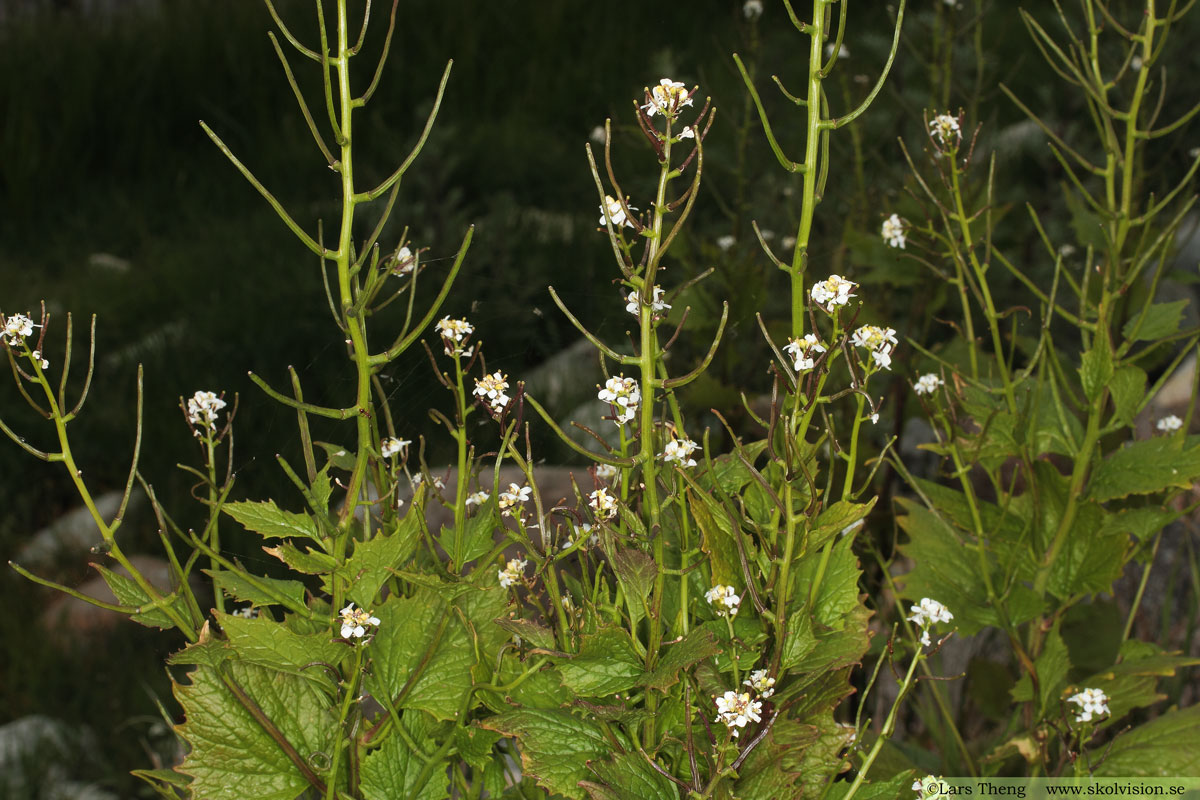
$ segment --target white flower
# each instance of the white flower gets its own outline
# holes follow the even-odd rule
[[[610,220],[613,226],[618,227],[624,225],[630,227],[634,227],[633,223],[628,217],[625,210],[620,201],[608,195],[605,195],[604,202],[600,207],[601,211],[601,216],[599,222],[602,226],[606,224],[606,220]],[[628,205],[629,210],[636,211],[637,209]]]
[[[774,693],[774,686],[776,682],[775,678],[768,677],[768,672],[765,668],[751,672],[748,678],[743,683],[743,685],[750,687],[760,695],[763,699],[771,697]]]
[[[848,59],[850,56],[850,52],[844,43],[839,46],[837,55],[838,59]],[[833,43],[828,43],[825,48],[825,57],[828,58],[833,55],[834,45]]]
[[[598,532],[593,532],[593,525],[589,523],[584,523],[576,527],[576,532],[579,537],[586,537],[586,541],[581,542],[580,546],[595,546],[599,541],[599,536]],[[568,537],[564,542],[562,546],[564,550],[569,549],[574,546],[574,539]]]
[[[211,391],[197,391],[187,402],[187,419],[192,425],[207,427],[210,431],[215,431],[218,412],[227,406],[226,402]]]
[[[678,134],[677,138],[681,140],[686,139],[695,139],[695,131],[693,127],[689,126],[685,126]]]
[[[790,250],[795,247],[797,240],[795,236],[789,235],[784,237],[781,241],[782,247],[786,250]]]
[[[931,138],[936,138],[941,146],[955,146],[961,141],[962,135],[957,117],[947,114],[939,114],[929,124]],[[953,142],[948,141],[953,138]]]
[[[596,467],[595,474],[597,479],[602,480],[611,484],[616,480],[619,475],[619,471],[617,467],[607,464],[601,464]]]
[[[666,463],[676,462],[682,467],[694,467],[698,463],[691,456],[699,448],[698,444],[686,437],[678,439],[673,436],[664,446],[664,450],[660,457]]]
[[[801,339],[789,338],[789,343],[783,347],[783,351],[791,355],[793,362],[793,368],[797,373],[813,369],[815,362],[814,353],[825,353],[826,349],[814,334],[808,333]]]
[[[601,125],[598,125],[594,127],[589,135],[589,139],[594,143],[599,144],[604,144],[606,140],[606,132],[605,127]]]
[[[1177,416],[1172,414],[1158,420],[1156,424],[1157,430],[1166,433],[1178,431],[1183,427],[1183,421]]]
[[[612,407],[616,423],[620,425],[630,421],[636,416],[641,399],[640,389],[635,379],[620,375],[608,379],[604,387],[598,393],[598,399],[609,403]]]
[[[514,585],[523,579],[523,573],[527,565],[527,560],[513,558],[509,560],[504,569],[498,571],[498,575],[499,583],[502,588],[508,588]]]
[[[651,309],[652,313],[656,314],[669,309],[673,307],[663,300],[665,293],[662,288],[655,286],[652,293],[653,299],[651,303]],[[626,311],[637,317],[639,314],[641,304],[640,293],[636,290],[632,290],[627,297]]]
[[[410,480],[413,492],[415,493],[418,487],[422,485],[424,481],[424,475],[418,472],[412,476]],[[437,491],[443,490],[446,487],[444,481],[440,478],[435,476],[432,480],[432,484]]]
[[[1074,722],[1091,722],[1094,716],[1108,716],[1110,712],[1108,705],[1109,697],[1100,689],[1088,688],[1068,698],[1068,702],[1079,705],[1080,709]]]
[[[727,615],[731,617],[736,616],[740,602],[740,598],[735,592],[734,586],[716,585],[706,592],[705,597],[708,603],[713,606],[717,613],[722,616]]]
[[[1060,256],[1065,259],[1075,255],[1076,249],[1071,243],[1065,243],[1059,247],[1059,252]]]
[[[248,619],[253,619],[259,617],[259,609],[255,608],[252,606],[247,606],[243,608],[234,610],[229,614],[232,616]]]
[[[397,454],[406,456],[409,445],[411,445],[411,440],[405,440],[392,437],[388,437],[381,441],[381,453],[384,458],[389,458]]]
[[[649,101],[641,107],[650,118],[659,112],[673,118],[683,107],[692,105],[692,100],[684,84],[664,77],[659,84],[648,90]]]
[[[869,350],[876,366],[883,368],[890,368],[892,352],[897,342],[894,329],[868,325],[863,325],[852,335],[852,343],[856,346],[862,347]]]
[[[746,18],[752,20],[757,19],[763,12],[763,5],[762,0],[745,0],[743,7],[743,13]]]
[[[719,249],[726,251],[733,247],[736,242],[736,237],[727,234],[719,237],[716,239],[716,243]]]
[[[932,645],[929,630],[936,622],[949,623],[954,617],[943,604],[930,598],[922,598],[919,604],[911,606],[910,610],[912,614],[908,619],[922,629],[921,643],[926,646]]]
[[[505,516],[512,516],[512,507],[526,502],[530,499],[531,493],[531,487],[527,485],[522,487],[515,483],[510,483],[508,489],[500,494],[498,503],[498,507]]]
[[[897,214],[893,213],[882,223],[881,234],[888,246],[901,249],[905,249],[907,223]]]
[[[481,379],[476,379],[473,394],[486,402],[494,415],[499,415],[512,399],[505,393],[509,386],[506,375],[498,371],[490,375],[486,375]]]
[[[1130,62],[1131,69],[1135,72],[1139,71],[1142,69],[1144,62],[1141,56],[1134,55]]]
[[[12,346],[18,346],[25,337],[32,335],[34,327],[41,327],[35,325],[27,315],[21,314],[15,314],[5,318],[4,331],[0,336],[7,337],[8,343]]]
[[[417,259],[409,247],[403,246],[394,254],[394,263],[392,269],[393,274],[401,276],[411,273],[414,269],[417,263]]]
[[[723,696],[715,698],[718,714],[714,721],[724,723],[730,729],[732,737],[738,737],[740,728],[746,725],[748,721],[761,722],[761,701],[753,700],[749,692],[739,693],[732,691],[726,691]]]
[[[469,357],[474,348],[464,348],[465,341],[474,331],[473,325],[464,319],[453,319],[447,316],[441,319],[435,326],[444,343],[444,351],[446,355],[457,355]]]
[[[833,315],[835,306],[845,306],[853,295],[850,290],[856,288],[856,284],[834,273],[824,281],[814,283],[810,291],[810,295],[813,301],[828,313]]]
[[[939,387],[944,385],[944,380],[938,375],[934,373],[928,373],[919,377],[914,386],[914,391],[919,395],[933,394]]]
[[[341,638],[362,638],[366,632],[368,625],[373,626],[381,625],[379,619],[366,610],[354,608],[354,603],[350,603],[347,607],[343,608],[340,613],[341,623]]]
[[[32,350],[31,356],[35,361],[39,362],[43,370],[49,368],[49,360],[43,357],[42,353],[38,350]]]
[[[930,775],[926,777],[915,781],[911,787],[913,791],[917,792],[918,800],[942,800],[950,796],[945,791],[947,787],[938,777]]]
[[[473,505],[481,505],[490,499],[490,493],[483,491],[478,491],[470,494],[465,500],[465,505],[469,507]]]
[[[602,520],[612,519],[617,513],[617,501],[615,497],[609,494],[607,488],[602,487],[590,493],[589,498],[589,505],[594,511],[597,519]]]

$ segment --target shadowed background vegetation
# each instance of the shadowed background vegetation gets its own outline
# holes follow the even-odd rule
[[[204,119],[310,231],[337,213],[336,187],[296,108],[265,32],[272,26],[265,7],[245,0],[148,5],[102,14],[42,10],[10,14],[0,29],[0,231],[0,310],[33,312],[42,298],[57,320],[46,353],[59,366],[65,313],[75,314],[77,339],[97,312],[97,369],[88,404],[73,433],[76,456],[96,489],[120,489],[132,450],[137,363],[145,368],[144,473],[182,523],[203,516],[188,500],[192,480],[173,465],[197,461],[177,400],[201,388],[240,394],[235,459],[238,497],[290,496],[272,455],[294,438],[295,416],[266,398],[245,376],[253,370],[281,389],[293,364],[313,402],[345,406],[352,390],[313,259],[218,152],[196,122]],[[738,51],[754,74],[784,148],[795,156],[801,137],[799,113],[769,85],[770,73],[796,89],[803,75],[802,40],[771,1],[758,22],[746,21],[740,2],[479,3],[468,0],[402,0],[397,36],[382,85],[357,132],[364,186],[388,175],[417,139],[446,60],[455,62],[441,115],[421,158],[401,188],[395,226],[381,238],[385,250],[398,244],[404,225],[433,268],[449,264],[468,225],[477,235],[445,312],[472,319],[490,364],[517,378],[578,338],[545,292],[550,283],[585,323],[615,341],[627,325],[606,239],[595,231],[599,211],[583,145],[608,115],[614,118],[613,159],[634,204],[647,205],[656,171],[652,155],[632,124],[631,101],[663,75],[698,86],[718,107],[696,213],[665,283],[675,285],[712,267],[715,274],[687,295],[695,337],[683,350],[704,348],[724,298],[732,303],[731,327],[712,371],[684,399],[697,411],[715,407],[740,427],[738,391],[769,388],[761,362],[756,312],[784,319],[785,281],[761,252],[750,225],[756,220],[778,255],[791,257],[782,240],[795,230],[798,177],[782,173],[768,148],[730,55]],[[1010,1],[950,10],[936,2],[912,4],[899,59],[880,100],[850,133],[838,134],[812,256],[815,273],[841,272],[861,282],[865,315],[931,347],[956,333],[936,320],[951,291],[939,277],[881,244],[878,224],[893,210],[916,212],[904,193],[907,171],[895,139],[925,148],[922,109],[965,109],[969,127],[980,122],[979,154],[997,153],[1000,224],[1009,254],[1035,277],[1051,271],[1021,205],[1032,201],[1055,237],[1087,222],[1064,205],[1060,174],[1040,133],[998,89],[1002,81],[1069,140],[1084,123],[1081,101],[1048,75]],[[88,774],[127,795],[137,791],[125,774],[154,751],[155,698],[170,704],[160,664],[176,643],[123,623],[101,648],[57,644],[37,620],[49,595],[5,569],[0,580],[0,725],[35,712],[86,724],[118,748]],[[0,448],[0,555],[11,559],[22,543],[77,502],[60,466],[38,463],[7,443]],[[878,2],[852,4],[848,59],[839,67],[834,109],[851,108],[874,82],[890,40],[891,13]],[[448,446],[424,411],[446,401],[419,349],[384,377],[398,427],[407,436],[430,435],[426,460],[442,464]],[[7,382],[0,391],[0,417],[36,445],[50,445],[46,430]],[[906,381],[918,372],[910,350],[901,349],[881,438],[904,427]],[[1194,14],[1163,59],[1175,76],[1199,69]],[[1165,143],[1152,170],[1166,186],[1188,163],[1184,134]],[[277,6],[301,40],[314,40],[310,3],[296,0]],[[984,49],[976,55],[974,32],[957,38],[953,52],[937,46],[944,24],[972,31],[977,23]],[[1172,119],[1189,104],[1191,92],[1168,87],[1163,118]],[[121,534],[154,549],[153,524],[144,519]],[[292,64],[311,101],[320,96],[312,71]],[[76,559],[60,572],[67,584],[84,580],[87,567]],[[954,66],[951,85],[930,82],[946,58]],[[552,462],[568,458],[547,439],[536,454]],[[1182,283],[1196,279],[1195,263],[1174,276]],[[111,735],[133,727],[145,741]]]

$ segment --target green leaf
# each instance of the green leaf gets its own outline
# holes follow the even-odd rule
[[[806,551],[813,551],[823,546],[825,542],[867,516],[873,508],[878,497],[866,503],[855,503],[848,501],[837,501],[823,510],[813,522],[806,543]]]
[[[1194,705],[1182,710],[1172,710],[1152,721],[1119,736],[1103,747],[1094,757],[1105,756],[1095,771],[1097,776],[1129,777],[1169,777],[1200,775],[1200,750],[1195,743],[1200,740],[1200,705]]]
[[[493,677],[493,684],[504,686],[517,683],[502,694],[487,690],[480,690],[479,696],[487,707],[498,714],[507,711],[515,704],[525,708],[537,708],[556,709],[564,706],[576,699],[562,683],[558,668],[548,665],[528,675],[524,674],[533,665],[522,661],[511,652],[506,652],[500,661],[500,667]]]
[[[750,755],[738,771],[738,775],[732,794],[740,800],[778,800],[782,798],[795,798],[798,794],[796,784],[799,774],[784,767],[782,756],[786,749],[777,742],[773,731]]]
[[[472,684],[471,670],[476,658],[471,639],[458,614],[433,591],[421,588],[412,598],[392,597],[374,610],[381,623],[370,645],[373,665],[367,679],[369,691],[394,698],[404,692],[398,706],[424,710],[439,720],[453,719]]]
[[[300,549],[286,542],[274,547],[262,547],[265,552],[277,558],[295,571],[312,575],[325,575],[333,572],[336,565],[335,559],[321,550]]]
[[[360,789],[365,800],[389,800],[414,797],[412,793],[416,787],[416,782],[428,758],[412,753],[402,736],[390,735],[381,747],[369,753],[361,760]],[[427,781],[413,800],[439,800],[448,796],[449,790],[446,767],[436,767],[428,773]],[[406,722],[410,714],[404,714]],[[422,741],[423,737],[415,740]]]
[[[628,752],[615,755],[612,760],[591,762],[587,765],[598,781],[585,780],[580,783],[592,800],[678,800],[679,794],[675,784],[652,767],[640,753]]]
[[[1039,717],[1055,715],[1058,711],[1058,700],[1070,669],[1069,652],[1056,626],[1047,636],[1043,650],[1035,661],[1035,666],[1039,680],[1038,684],[1039,692],[1037,699],[1039,712]],[[1034,700],[1030,676],[1026,673],[1017,681],[1012,690],[1012,698],[1019,703]]]
[[[724,508],[713,497],[689,489],[687,494],[689,508],[702,534],[701,548],[710,558],[712,581],[714,585],[731,585],[742,588],[745,582],[739,553],[730,521]]]
[[[471,515],[465,519],[461,553],[455,553],[456,541],[455,529],[451,526],[443,526],[438,535],[438,542],[456,565],[464,565],[490,552],[496,543],[496,532],[502,529],[502,524],[496,515],[497,501],[493,498],[482,505]],[[405,523],[412,519],[414,534],[419,534],[416,512],[412,511],[406,516]]]
[[[1106,512],[1096,502],[1084,501],[1078,505],[1077,515],[1051,568],[1049,589],[1057,598],[1066,599],[1081,593],[1099,593],[1111,591],[1112,585],[1122,574],[1125,553],[1129,545],[1129,536],[1123,533],[1102,533]]]
[[[454,734],[455,746],[460,756],[473,768],[483,771],[492,759],[492,748],[502,737],[498,733],[480,728],[475,725],[470,725],[466,727],[454,727]]]
[[[188,673],[191,684],[175,684],[175,694],[184,711],[185,721],[178,729],[191,748],[178,771],[192,777],[191,794],[209,800],[240,800],[251,797],[261,800],[293,800],[312,785],[304,774],[317,775],[309,765],[330,753],[338,722],[326,696],[309,681],[260,666],[232,661],[223,668],[231,682],[243,693],[285,744],[276,741],[213,668],[200,667]]]
[[[663,691],[678,682],[687,669],[696,663],[721,652],[721,646],[711,632],[701,628],[693,628],[682,641],[668,646],[660,658],[654,670],[643,678],[642,685]]]
[[[497,618],[494,622],[499,627],[519,637],[525,642],[536,648],[551,650],[557,649],[557,644],[553,631],[549,628],[530,620]]]
[[[393,575],[393,571],[408,561],[415,550],[420,534],[419,523],[414,513],[409,513],[401,522],[397,531],[389,535],[377,535],[368,541],[355,543],[352,555],[337,572],[349,582],[348,597],[363,608],[372,606],[383,584]]]
[[[1099,503],[1133,494],[1150,494],[1170,488],[1190,488],[1195,480],[1200,477],[1200,446],[1185,447],[1182,441],[1175,437],[1157,436],[1150,439],[1132,442],[1111,453],[1095,467],[1088,489],[1088,495]]]
[[[152,602],[152,598],[130,577],[115,572],[99,564],[92,564],[107,584],[119,605],[140,607]],[[129,618],[143,626],[167,629],[176,627],[167,614],[161,607],[146,612],[133,614]],[[173,607],[182,618],[186,619],[190,616],[182,597],[177,597],[167,604]]]
[[[594,634],[583,636],[578,653],[570,659],[559,662],[558,666],[564,686],[580,696],[600,697],[625,690],[636,686],[643,673],[642,660],[628,633],[622,629],[611,626],[602,628]]]
[[[845,537],[833,545],[815,596],[813,594],[821,568],[821,559],[815,555],[801,562],[795,571],[794,593],[797,598],[808,597],[810,601],[806,608],[816,622],[830,628],[841,628],[845,617],[858,603],[858,580],[860,573],[857,559],[852,550],[853,537]]]
[[[1107,387],[1113,376],[1114,369],[1111,351],[1107,336],[1099,335],[1094,338],[1092,349],[1082,355],[1079,371],[1082,385],[1085,396],[1089,402],[1094,402]]]
[[[712,488],[715,482],[726,494],[734,495],[754,479],[750,471],[735,453],[727,453],[712,459],[712,469],[699,476],[697,482],[706,488]],[[741,450],[747,461],[752,462],[765,450],[767,443],[764,439],[742,446]]]
[[[242,660],[299,676],[332,689],[332,684],[321,664],[335,666],[352,650],[344,644],[334,641],[331,633],[299,634],[266,617],[248,618],[217,613],[217,619],[228,640],[228,644]]]
[[[194,665],[215,668],[225,661],[233,657],[233,651],[228,648],[225,641],[213,638],[210,623],[207,619],[201,628],[197,641],[188,645],[183,649],[168,656],[167,663],[174,665]]]
[[[578,784],[588,776],[587,763],[608,757],[612,750],[600,728],[565,711],[546,709],[522,709],[503,713],[480,722],[483,727],[517,739],[524,774],[536,779],[539,785],[550,791],[578,800],[582,800],[583,794]]]
[[[254,606],[268,606],[281,604],[280,600],[249,582],[241,573],[228,570],[212,570],[204,569],[203,572],[219,582],[222,588],[237,600],[250,603]],[[256,582],[268,588],[277,595],[285,598],[297,607],[304,606],[305,588],[300,581],[254,576]]]
[[[1114,407],[1114,417],[1116,422],[1125,425],[1130,424],[1133,420],[1141,403],[1145,398],[1147,375],[1141,368],[1131,365],[1125,365],[1115,370],[1110,385],[1110,390]]]
[[[858,603],[843,618],[838,628],[815,630],[810,615],[803,609],[794,612],[789,621],[789,632],[780,668],[802,673],[834,670],[860,662],[870,645],[870,640],[868,624],[871,614],[870,610]]]
[[[647,603],[658,571],[653,559],[641,551],[634,548],[615,545],[610,560],[631,613],[631,626],[636,626],[640,620],[646,617],[649,611]]]
[[[308,515],[289,512],[279,509],[272,500],[262,502],[246,501],[225,504],[222,509],[247,529],[258,533],[265,538],[282,538],[301,536],[318,542],[322,539],[314,522]]]
[[[1157,341],[1178,332],[1185,308],[1189,302],[1188,298],[1175,301],[1151,304],[1139,329],[1138,327],[1139,315],[1131,317],[1122,328],[1122,335],[1127,339],[1133,338],[1136,328],[1136,341]]]
[[[1200,664],[1200,659],[1167,652],[1152,643],[1132,640],[1124,643],[1120,650],[1122,662],[1099,671],[1080,682],[1077,686],[1101,689],[1109,698],[1110,715],[1100,724],[1103,728],[1118,722],[1131,711],[1153,705],[1166,698],[1157,690],[1161,678],[1173,677],[1179,669]]]

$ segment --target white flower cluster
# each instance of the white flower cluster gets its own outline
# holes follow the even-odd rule
[[[881,234],[888,246],[901,249],[905,249],[907,224],[898,214],[893,213],[882,223]]]
[[[662,78],[659,84],[648,90],[649,101],[641,107],[650,118],[660,111],[667,117],[675,117],[683,107],[692,106],[692,98],[682,82],[674,81],[668,78]]]
[[[939,777],[929,775],[924,778],[916,780],[911,786],[912,790],[916,792],[919,800],[943,800],[950,796],[945,792],[948,787]]]
[[[929,124],[931,138],[935,138],[941,146],[955,146],[960,142],[962,137],[958,118],[949,114],[939,114]]]
[[[498,577],[499,583],[502,588],[508,588],[516,584],[524,578],[523,574],[527,564],[526,560],[518,559],[514,558],[509,560],[504,569],[498,571]]]
[[[413,492],[415,493],[418,487],[422,485],[424,481],[424,475],[418,472],[410,478]],[[435,490],[440,492],[441,490],[445,489],[445,482],[439,477],[434,476],[432,479],[432,484]]]
[[[727,251],[733,247],[736,243],[736,238],[732,235],[727,234],[721,236],[716,239],[716,244],[720,250]]]
[[[665,292],[662,288],[655,286],[652,293],[653,299],[651,303],[651,310],[653,314],[657,314],[666,310],[669,310],[672,306],[663,300]],[[627,301],[626,310],[635,316],[639,316],[641,303],[640,295],[637,290],[632,290],[627,297]]]
[[[621,375],[607,379],[605,387],[598,392],[598,399],[611,405],[618,425],[628,422],[634,418],[637,413],[641,400],[640,389],[635,379]]]
[[[751,672],[749,677],[742,683],[758,693],[764,699],[771,697],[774,693],[774,686],[777,681],[773,678],[768,676],[768,672],[765,668]]]
[[[590,493],[589,498],[589,505],[594,511],[598,520],[605,520],[613,518],[617,513],[617,502],[616,497],[608,493],[608,489],[602,487]]]
[[[873,361],[876,366],[886,369],[890,368],[891,355],[897,342],[894,329],[868,325],[863,325],[852,335],[852,343],[856,346],[862,347],[869,350]]]
[[[929,373],[920,376],[914,385],[914,391],[919,395],[925,395],[934,393],[940,387],[944,385],[944,380],[938,375],[934,373]]]
[[[613,226],[618,227],[623,225],[629,227],[634,227],[634,225],[627,215],[625,210],[620,201],[608,195],[605,195],[604,202],[600,207],[601,213],[599,224],[603,226],[610,220]],[[636,211],[637,209],[628,205],[629,210]]]
[[[746,18],[752,20],[757,19],[763,12],[763,5],[762,0],[745,0],[743,7],[743,13]]]
[[[1093,716],[1108,716],[1110,712],[1108,705],[1109,698],[1101,689],[1087,688],[1082,691],[1068,698],[1068,702],[1077,704],[1080,708],[1075,720],[1077,723],[1093,721]]]
[[[490,493],[482,490],[469,494],[465,500],[465,505],[469,507],[473,505],[481,505],[490,499]]]
[[[367,631],[367,626],[377,627],[381,624],[380,620],[364,609],[356,609],[353,602],[340,611],[341,624],[341,638],[362,638]]]
[[[835,306],[846,306],[850,298],[854,296],[850,291],[858,285],[838,275],[834,274],[827,279],[816,283],[811,287],[810,294],[812,300],[829,314],[833,314]]]
[[[400,276],[409,274],[415,269],[417,262],[417,258],[409,247],[403,246],[395,253],[392,269],[393,274]]]
[[[442,338],[446,355],[457,355],[469,358],[473,351],[473,347],[464,347],[466,340],[474,331],[474,326],[465,319],[455,319],[445,316],[435,326],[437,331]]]
[[[613,484],[619,476],[619,469],[615,466],[608,464],[601,464],[596,467],[595,474],[597,479]]]
[[[732,737],[736,738],[739,734],[739,729],[744,727],[748,721],[761,722],[761,701],[755,700],[749,692],[738,693],[734,691],[727,691],[720,697],[715,698],[718,714],[714,721],[724,723],[730,730]]]
[[[523,504],[529,500],[531,496],[531,487],[527,485],[522,487],[515,483],[510,483],[508,489],[500,493],[498,507],[505,516],[511,516],[513,508],[519,504]]]
[[[1173,414],[1160,418],[1156,423],[1156,429],[1161,432],[1170,433],[1180,430],[1183,425],[1183,420]]]
[[[699,448],[698,444],[686,437],[679,439],[673,436],[665,445],[663,452],[660,456],[665,463],[677,463],[682,467],[694,467],[698,463],[691,456]]]
[[[844,60],[850,58],[850,52],[845,44],[841,44],[838,49],[837,56],[839,60]],[[828,60],[834,53],[834,43],[828,43],[825,48],[825,56]]]
[[[594,546],[599,543],[599,532],[593,532],[593,526],[589,523],[584,523],[574,528],[577,535],[582,538],[586,537],[580,544],[581,547]],[[562,545],[563,550],[569,549],[575,545],[575,540],[569,535],[564,541]]]
[[[912,614],[908,619],[922,629],[921,643],[926,646],[931,645],[930,628],[938,622],[949,623],[954,617],[944,605],[937,601],[929,598],[922,598],[919,603],[910,607]]]
[[[220,410],[226,407],[226,402],[211,391],[197,391],[187,402],[187,420],[193,425],[199,427],[206,427],[211,431],[216,431],[217,416]],[[198,430],[195,435],[199,436]]]
[[[815,361],[814,354],[825,353],[827,348],[822,345],[814,334],[808,333],[801,339],[789,338],[789,343],[783,347],[783,351],[789,353],[793,362],[793,369],[798,373],[810,370],[814,367]]]
[[[706,601],[713,606],[719,615],[732,617],[736,616],[741,600],[733,586],[721,585],[715,585],[705,593]]]
[[[27,315],[21,314],[15,314],[5,318],[3,333],[0,336],[7,337],[8,343],[12,346],[20,345],[25,337],[32,335],[35,325]]]
[[[411,440],[405,440],[392,437],[387,437],[381,441],[381,453],[384,458],[390,458],[398,454],[406,458],[408,448],[411,444]]]
[[[490,375],[486,375],[481,379],[476,379],[473,394],[487,403],[489,409],[493,415],[498,416],[505,408],[511,399],[506,393],[509,387],[506,375],[498,371]]]

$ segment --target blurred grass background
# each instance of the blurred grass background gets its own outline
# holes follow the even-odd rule
[[[59,369],[65,312],[75,314],[78,359],[89,314],[97,313],[97,371],[88,406],[72,429],[77,457],[94,492],[122,486],[133,442],[135,369],[144,364],[146,413],[141,469],[185,525],[201,518],[178,462],[197,462],[177,400],[201,388],[240,394],[235,459],[239,497],[294,499],[272,455],[293,453],[295,416],[267,399],[245,376],[251,369],[282,390],[288,364],[296,366],[311,402],[345,405],[352,389],[313,259],[203,134],[196,120],[204,119],[311,233],[318,220],[336,221],[337,187],[310,138],[265,34],[273,26],[263,5],[245,0],[143,3],[100,13],[8,2],[0,29],[0,277],[0,310],[33,312],[42,298],[55,316],[48,355]],[[755,313],[781,321],[785,281],[759,250],[749,222],[774,232],[773,247],[795,231],[799,177],[783,173],[770,153],[729,54],[737,50],[752,69],[786,151],[799,152],[801,115],[769,85],[773,72],[795,91],[803,81],[805,43],[772,1],[755,22],[732,0],[484,3],[467,0],[402,0],[398,30],[380,91],[357,124],[360,186],[387,176],[416,140],[447,59],[455,62],[442,112],[429,143],[406,179],[383,248],[394,247],[404,226],[434,266],[449,264],[468,225],[477,225],[475,240],[445,312],[471,318],[491,366],[517,377],[578,338],[545,292],[552,283],[583,322],[615,341],[627,327],[583,149],[594,128],[613,116],[615,165],[636,206],[646,207],[657,169],[633,122],[632,101],[663,75],[699,86],[718,108],[696,213],[664,282],[670,287],[712,266],[715,275],[686,298],[695,307],[678,365],[706,347],[723,298],[732,302],[731,327],[709,377],[693,386],[685,401],[698,415],[715,406],[739,423],[737,389],[768,389]],[[900,58],[877,104],[848,132],[833,137],[833,159],[812,253],[814,275],[841,272],[863,283],[864,321],[885,323],[929,346],[953,338],[953,330],[934,321],[949,299],[946,283],[881,244],[878,224],[892,210],[913,213],[897,136],[918,153],[926,146],[921,109],[966,108],[983,127],[978,155],[997,154],[999,234],[1012,259],[1040,277],[1050,273],[1022,205],[1033,202],[1061,242],[1074,225],[1044,138],[998,90],[1001,80],[1084,152],[1092,151],[1083,102],[1053,77],[1030,45],[1014,1],[964,2],[955,10],[931,1],[911,3]],[[99,647],[61,648],[37,622],[49,595],[4,569],[0,590],[0,724],[36,712],[87,725],[100,733],[105,757],[88,774],[127,797],[139,792],[125,772],[149,763],[156,698],[170,706],[161,662],[179,643],[125,623]],[[6,561],[38,530],[78,503],[60,467],[36,462],[8,442],[0,444],[0,553]],[[857,103],[874,82],[890,42],[891,9],[861,1],[850,8],[849,54],[830,85],[835,110]],[[384,376],[403,434],[433,434],[425,409],[447,401],[418,349]],[[0,382],[0,417],[39,447],[53,441],[7,380]],[[1149,173],[1164,186],[1184,168],[1196,125],[1161,145]],[[1180,79],[1199,68],[1194,14],[1162,61]],[[298,37],[314,42],[315,19],[306,0],[283,0],[277,6]],[[984,53],[977,60],[971,35],[957,36],[949,53],[936,45],[945,24],[967,31],[980,24]],[[155,551],[152,525],[123,529],[127,549]],[[319,78],[308,61],[290,60],[310,98],[319,97]],[[904,392],[896,391],[880,436],[902,429]],[[1164,120],[1184,110],[1195,93],[1168,90]],[[87,577],[85,563],[62,564],[61,579],[73,584]],[[893,387],[902,389],[917,363],[901,362]],[[443,461],[446,445],[434,434],[426,457]],[[546,439],[538,454],[552,461],[567,458]],[[377,24],[365,50],[377,53],[384,26]],[[954,80],[944,88],[936,67],[948,63]],[[998,276],[1000,304],[1016,297]],[[332,440],[349,433],[330,427],[317,435]],[[364,84],[373,62],[360,58]]]

